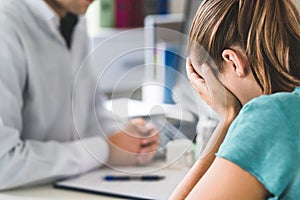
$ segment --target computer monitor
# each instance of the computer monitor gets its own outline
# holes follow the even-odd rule
[[[184,26],[185,18],[184,14],[169,14],[165,15],[150,15],[145,18],[145,27],[144,31],[145,35],[145,83],[143,87],[142,96],[143,101],[154,104],[159,104],[163,103],[170,104],[174,103],[171,90],[175,83],[176,79],[174,73],[178,68],[177,53],[181,46],[183,26]]]
[[[180,72],[184,72],[185,60],[187,53],[187,45],[190,28],[195,14],[202,0],[185,0],[185,8],[183,14],[156,15],[147,16],[145,20],[145,39],[146,43],[145,58],[145,63],[148,64],[155,63],[155,51],[157,44],[162,41],[172,43],[177,43],[180,58],[177,62],[178,67],[176,67]],[[153,79],[155,71],[152,66],[147,66],[146,73],[146,78]],[[175,33],[178,32],[178,34]]]
[[[180,99],[181,102],[185,108],[190,111],[196,116],[200,115],[207,116],[211,119],[216,119],[218,118],[214,111],[204,103],[198,95],[196,97],[192,94],[194,90],[192,89],[190,84],[187,79],[185,66],[186,58],[188,55],[188,51],[187,47],[189,38],[189,34],[192,23],[195,15],[199,7],[203,0],[187,0],[187,3],[185,13],[185,19],[184,26],[182,32],[184,36],[180,46],[180,59],[178,62],[178,69],[180,76],[180,78],[177,77],[177,81],[175,86],[174,91]]]
[[[184,16],[185,14],[185,22],[182,28],[182,32],[185,36],[186,37],[182,37],[180,52],[182,58],[186,58],[188,56],[187,53],[187,47],[189,34],[192,23],[192,22],[200,4],[201,4],[202,0],[187,0],[185,11]],[[180,59],[180,60],[178,63],[179,66],[178,67],[179,71],[185,76],[185,59]]]
[[[187,53],[187,46],[190,28],[195,14],[202,0],[185,0],[185,10],[183,14],[153,15],[147,16],[145,20],[145,82],[149,82],[153,81],[162,85],[165,85],[167,92],[160,92],[160,95],[156,92],[147,89],[149,86],[145,86],[143,92],[143,100],[153,102],[154,100],[153,93],[157,94],[157,102],[171,103],[177,100],[172,100],[170,89],[172,90],[178,80],[178,75],[182,78],[186,79],[185,64]],[[161,87],[154,91],[162,91]],[[169,57],[165,56],[167,51]],[[167,58],[169,62],[166,62]]]
[[[200,4],[201,4],[202,0],[187,0],[186,10],[185,11],[186,21],[185,26],[183,31],[185,34],[189,34],[189,31],[194,17],[197,11]]]

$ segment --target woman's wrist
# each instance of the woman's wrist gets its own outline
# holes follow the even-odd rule
[[[220,122],[230,125],[232,123],[239,113],[241,109],[241,106],[239,105],[235,105],[237,106],[233,106],[227,107],[220,117]]]
[[[240,105],[239,107],[234,106],[236,107],[231,107],[226,110],[225,113],[225,117],[224,115],[225,122],[226,122],[231,124],[234,119],[236,118],[239,113],[241,109]]]

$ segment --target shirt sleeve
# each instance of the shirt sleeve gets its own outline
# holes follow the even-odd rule
[[[226,137],[217,154],[216,155],[231,161],[250,173],[260,181],[270,193],[277,197],[287,189],[296,175],[300,164],[299,157],[299,135],[298,130],[293,128],[288,119],[284,114],[276,102],[271,100],[266,96],[256,99],[244,106],[239,115],[231,126]]]
[[[0,13],[0,22],[1,26],[0,35],[0,97],[1,95],[0,107],[0,190],[8,189],[21,186],[52,181],[58,178],[69,176],[84,172],[100,166],[108,157],[108,147],[106,141],[100,137],[92,137],[76,141],[63,143],[52,141],[47,142],[32,140],[25,140],[21,138],[23,122],[22,118],[23,96],[23,91],[26,86],[26,61],[21,41],[12,25],[15,23],[10,23],[6,16]]]
[[[95,99],[95,103],[91,103],[92,106],[88,122],[87,131],[87,133],[94,135],[99,135],[100,133],[102,137],[107,137],[119,131],[123,130],[128,122],[128,119],[122,118],[121,118],[110,111],[104,107],[104,103],[106,99],[106,98],[105,94],[101,91],[99,89],[96,93]]]
[[[83,56],[80,60],[84,60],[84,67],[80,67],[80,73],[77,74],[78,76],[77,80],[80,80],[81,82],[76,84],[76,90],[79,89],[80,85],[84,85],[82,82],[87,81],[88,86],[84,86],[84,91],[89,89],[91,94],[93,94],[89,99],[90,102],[88,117],[86,129],[84,134],[88,136],[97,136],[106,137],[119,131],[123,129],[127,123],[129,119],[124,119],[117,116],[112,112],[106,109],[104,106],[105,101],[108,99],[101,87],[101,82],[102,68],[100,68],[91,55],[96,54],[94,49],[92,47],[92,40],[88,36],[85,23],[86,21],[84,17],[80,17],[83,22],[79,28],[80,30],[76,33],[80,32],[78,39],[86,38],[87,39],[82,41],[80,50],[81,50]],[[84,77],[86,76],[90,77],[87,79]],[[83,50],[82,46],[86,47]],[[84,94],[89,96],[89,93]],[[80,113],[77,114],[80,115]]]

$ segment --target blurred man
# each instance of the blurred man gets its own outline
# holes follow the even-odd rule
[[[77,77],[81,87],[75,91],[76,95],[72,93],[77,71],[88,53],[88,40],[83,15],[93,0],[8,0],[0,2],[0,94],[1,98],[0,105],[0,190],[7,189],[30,184],[34,184],[52,181],[58,178],[69,176],[84,172],[100,166],[104,163],[118,165],[146,164],[152,159],[158,146],[159,141],[156,128],[152,126],[147,126],[143,120],[138,119],[128,123],[123,130],[116,126],[112,117],[102,106],[101,96],[97,95],[95,108],[93,101],[94,81],[91,70],[83,77]],[[103,135],[109,135],[107,140]],[[99,121],[95,117],[95,110]]]

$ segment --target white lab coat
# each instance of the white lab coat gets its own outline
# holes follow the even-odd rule
[[[101,134],[116,131],[116,127],[110,115],[103,108],[101,103],[97,104],[98,97],[96,94],[96,108],[94,105],[94,97],[95,83],[91,75],[91,69],[87,68],[76,79],[78,87],[74,87],[74,81],[78,70],[88,52],[88,40],[85,27],[84,20],[80,19],[73,36],[72,50],[68,50],[64,41],[58,30],[58,18],[52,10],[41,0],[8,0],[0,2],[0,120],[0,190],[31,184],[46,182],[87,171],[100,166],[107,160],[109,152],[107,143]],[[99,127],[93,111],[97,111],[99,121],[102,122]]]

